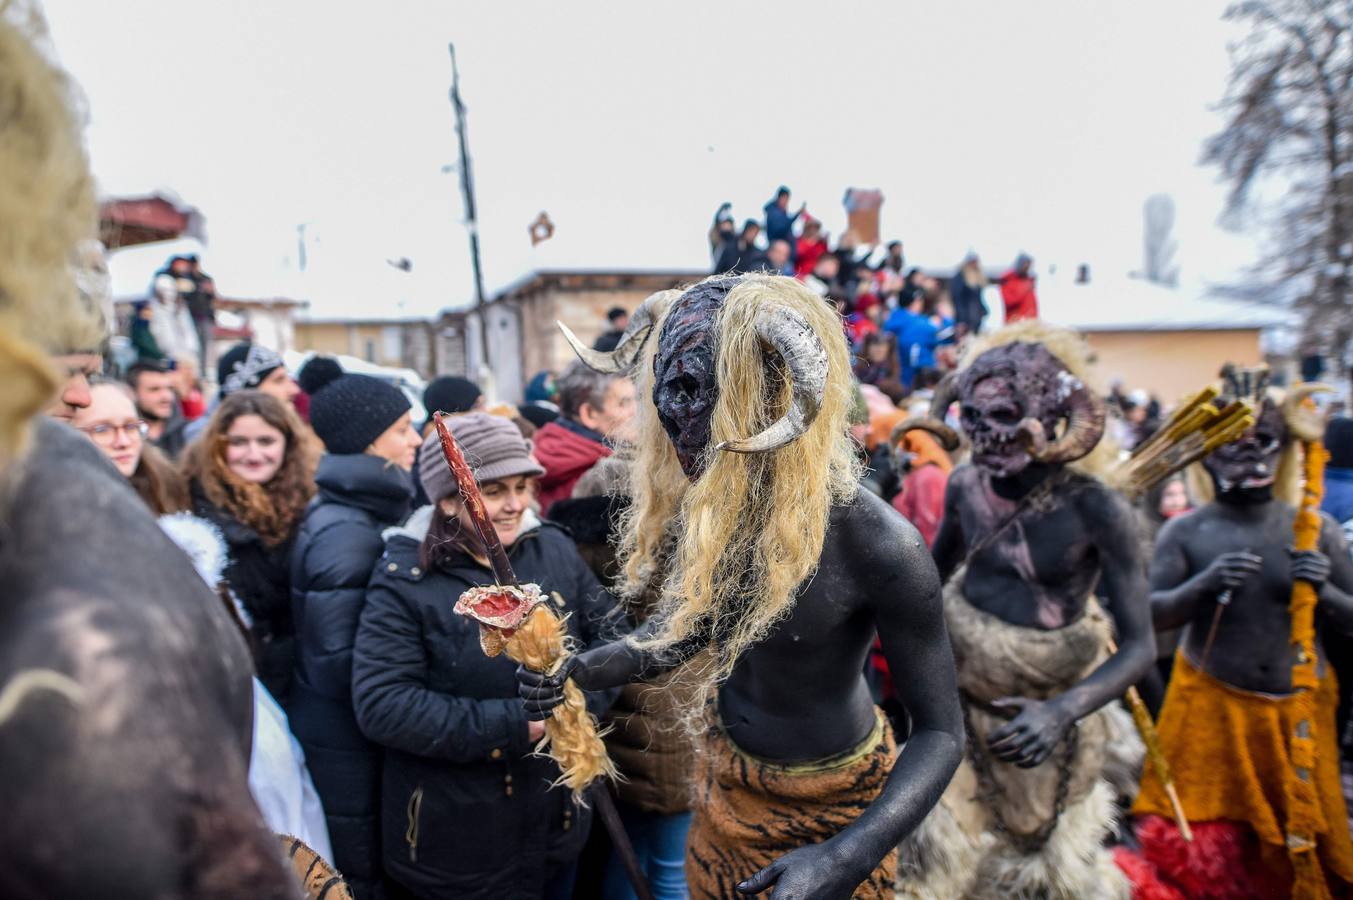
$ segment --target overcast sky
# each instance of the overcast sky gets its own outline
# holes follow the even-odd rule
[[[1226,278],[1255,253],[1251,239],[1222,232],[1215,223],[1224,192],[1197,162],[1228,72],[1226,43],[1235,36],[1214,0],[1050,0],[1046,2],[710,3],[651,4],[387,2],[359,4],[199,0],[44,0],[56,50],[88,96],[92,165],[105,195],[168,189],[206,214],[209,243],[204,262],[224,293],[235,296],[288,295],[310,300],[316,315],[417,315],[468,302],[473,293],[457,176],[440,171],[457,160],[447,42],[457,45],[478,193],[485,278],[491,291],[538,267],[703,268],[709,264],[704,234],[719,202],[730,200],[739,219],[754,215],[782,182],[837,234],[845,221],[840,199],[847,186],[882,189],[884,236],[904,239],[909,262],[949,267],[971,248],[996,265],[1027,249],[1043,273],[1090,262],[1096,277],[1117,278],[1140,265],[1142,203],[1151,192],[1170,192],[1178,205],[1179,260],[1187,283]],[[557,224],[556,238],[532,250],[526,228],[542,209]],[[298,271],[297,227],[307,222],[308,271]],[[384,262],[402,256],[414,262],[407,275]]]

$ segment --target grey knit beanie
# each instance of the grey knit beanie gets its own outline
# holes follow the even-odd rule
[[[445,417],[446,424],[460,446],[479,483],[483,483],[519,475],[536,476],[544,474],[544,469],[530,457],[530,445],[513,422],[505,417],[484,413],[472,413]],[[419,457],[419,478],[428,497],[435,503],[457,493],[457,485],[443,456],[438,432],[433,427],[424,440]]]

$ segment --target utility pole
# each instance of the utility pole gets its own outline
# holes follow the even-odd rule
[[[489,357],[488,321],[480,258],[476,206],[473,179],[466,132],[465,107],[459,92],[459,79],[454,44],[448,43],[452,68],[452,83],[449,94],[451,104],[455,115],[460,159],[459,174],[465,209],[466,223],[469,235],[475,294],[475,306],[480,326],[481,362],[480,379],[485,389],[486,396],[493,398],[492,383],[492,370]]]

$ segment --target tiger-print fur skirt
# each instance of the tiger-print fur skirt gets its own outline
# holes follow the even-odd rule
[[[691,897],[697,900],[722,900],[737,896],[735,886],[789,851],[830,838],[854,821],[880,794],[896,758],[896,742],[881,712],[874,731],[858,748],[819,763],[783,766],[755,758],[736,747],[716,723],[707,729],[696,761],[694,817],[688,838],[686,872]],[[857,900],[893,900],[897,860],[896,851],[889,854],[854,893]]]

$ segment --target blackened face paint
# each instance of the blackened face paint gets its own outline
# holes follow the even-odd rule
[[[1284,445],[1288,439],[1288,430],[1281,411],[1274,403],[1265,400],[1255,424],[1236,441],[1224,444],[1204,459],[1204,466],[1212,477],[1218,494],[1223,495],[1271,488],[1275,480]]]
[[[726,279],[701,284],[684,293],[675,302],[665,321],[655,353],[653,399],[662,425],[673,445],[684,474],[694,482],[705,470],[711,450],[712,416],[718,397],[715,318],[720,307],[737,280]]]

